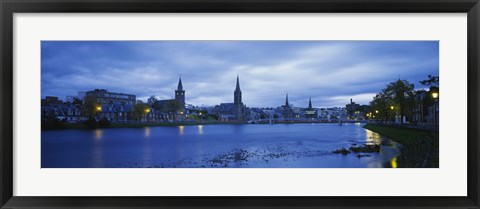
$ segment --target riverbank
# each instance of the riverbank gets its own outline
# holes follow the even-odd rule
[[[366,124],[363,128],[370,130],[388,138],[397,143],[401,144],[400,155],[397,159],[397,166],[407,168],[439,168],[439,133],[437,132],[426,131],[422,130],[405,128]]]
[[[105,127],[98,126],[97,128],[133,128],[156,127],[162,126],[169,127],[183,126],[204,125],[219,125],[224,124],[231,125],[254,124],[265,125],[269,125],[269,121],[265,121],[260,123],[249,123],[246,121],[217,121],[213,120],[209,121],[191,121],[169,122],[130,122],[114,123],[116,122],[109,123],[109,125]],[[52,130],[75,129],[95,129],[82,122],[77,123],[57,122],[54,124],[42,124],[42,130]],[[317,123],[337,123],[339,122],[316,121],[277,121],[272,124],[294,124]],[[347,121],[343,123],[361,123],[364,121]]]
[[[97,127],[100,128],[133,128],[156,127],[163,126],[168,127],[184,126],[201,125],[208,125],[231,124],[229,125],[247,124],[244,122],[229,122],[209,121],[194,121],[190,122],[135,122],[115,123],[111,123],[106,127]],[[95,129],[83,123],[65,123],[61,126],[46,126],[47,128],[42,127],[42,130],[51,130],[74,129]]]

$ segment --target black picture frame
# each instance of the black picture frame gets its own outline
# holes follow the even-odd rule
[[[478,142],[479,130],[478,124],[479,114],[479,72],[480,49],[479,34],[480,7],[479,0],[335,0],[199,0],[81,0],[0,0],[1,18],[1,52],[0,59],[1,67],[0,104],[1,132],[0,145],[0,202],[1,208],[214,208],[376,208],[480,208],[479,183],[479,155],[480,147]],[[379,13],[467,13],[468,23],[468,168],[468,195],[464,197],[309,197],[27,197],[13,196],[13,115],[13,56],[13,13],[93,13],[152,13],[156,12],[175,13],[205,12],[222,13],[255,13],[259,12],[272,13]]]

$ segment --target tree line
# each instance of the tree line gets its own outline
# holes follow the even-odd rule
[[[428,90],[415,90],[415,85],[405,80],[398,80],[390,83],[376,95],[370,103],[370,113],[367,113],[367,116],[378,121],[383,122],[395,120],[395,116],[399,116],[402,124],[404,116],[411,121],[417,107],[427,108],[434,104],[435,100],[438,99],[439,91],[439,76],[428,75],[427,79],[418,82],[422,85],[428,87]],[[423,121],[414,121],[417,122],[425,122]],[[434,95],[438,98],[434,98],[433,95]],[[422,97],[419,95],[425,95]],[[422,113],[426,115],[426,112]]]

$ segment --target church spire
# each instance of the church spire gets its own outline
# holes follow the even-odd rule
[[[183,89],[182,81],[181,80],[181,76],[180,76],[178,85],[177,90],[182,91]]]
[[[287,92],[286,97],[285,107],[289,107],[288,94]]]
[[[234,103],[237,105],[243,105],[242,102],[242,93],[240,89],[239,78],[238,74],[237,76],[236,89],[235,88],[234,95]]]
[[[239,80],[239,76],[237,75],[236,87],[235,91],[241,91],[240,88]]]
[[[309,97],[309,104],[308,108],[311,109],[312,109],[312,106],[311,97]]]
[[[183,89],[182,81],[180,75],[179,80],[177,90],[175,90],[175,99],[178,103],[179,105],[178,112],[183,115],[185,104],[185,91]]]

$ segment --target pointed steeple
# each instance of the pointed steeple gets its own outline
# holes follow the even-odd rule
[[[235,91],[241,91],[240,88],[239,80],[239,76],[237,74],[237,78],[236,87]]]
[[[242,102],[242,93],[240,89],[239,78],[238,74],[237,76],[236,89],[235,88],[234,95],[234,103],[237,105],[243,105]]]
[[[183,89],[182,81],[181,80],[181,76],[180,76],[178,85],[177,90],[182,91]]]
[[[288,94],[287,92],[286,97],[285,107],[289,107]]]
[[[182,115],[183,114],[185,105],[185,90],[183,90],[182,79],[181,81],[181,76],[180,74],[177,90],[175,90],[175,99],[178,103],[179,105],[178,113],[179,111]]]
[[[311,109],[312,109],[312,106],[311,97],[309,97],[309,104],[308,108]]]

